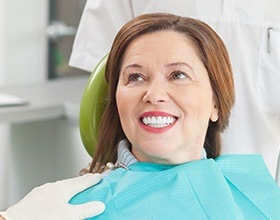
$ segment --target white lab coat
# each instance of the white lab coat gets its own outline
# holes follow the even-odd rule
[[[280,1],[276,0],[183,0],[110,0],[88,0],[83,13],[75,40],[69,64],[80,69],[91,71],[98,62],[109,50],[116,33],[122,25],[137,15],[150,12],[169,12],[184,16],[199,18],[209,24],[222,38],[227,46],[230,55],[233,68],[236,92],[236,103],[232,113],[230,124],[223,137],[223,153],[258,153],[262,155],[272,175],[275,176],[276,167],[280,146],[280,12]]]

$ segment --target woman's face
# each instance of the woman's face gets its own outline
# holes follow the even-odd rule
[[[121,67],[119,80],[116,95],[117,105],[122,127],[128,139],[132,145],[132,152],[138,160],[166,164],[177,164],[201,158],[203,146],[209,120],[216,121],[218,118],[218,112],[216,108],[212,90],[207,72],[203,64],[197,56],[194,48],[188,39],[182,34],[172,31],[160,31],[154,33],[142,35],[131,42],[124,55],[123,63]]]

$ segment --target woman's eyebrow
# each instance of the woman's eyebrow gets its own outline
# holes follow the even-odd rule
[[[194,71],[192,67],[188,63],[184,62],[173,62],[175,63],[170,63],[165,66],[169,68],[172,67],[186,67],[190,69],[192,71]],[[144,67],[136,63],[132,64],[130,64],[126,66],[123,70],[124,71],[131,68],[141,69],[145,68]]]
[[[174,62],[176,63],[171,63],[166,66],[168,67],[172,67],[176,66],[174,67],[180,66],[184,66],[190,68],[193,72],[193,68],[191,67],[192,66],[185,62]]]
[[[124,72],[126,69],[133,68],[142,69],[143,67],[141,65],[137,64],[130,64],[128,65],[124,68]]]

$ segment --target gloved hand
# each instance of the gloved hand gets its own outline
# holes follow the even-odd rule
[[[101,202],[91,202],[80,205],[72,205],[67,202],[76,194],[84,190],[89,187],[98,183],[102,178],[100,174],[88,174],[83,176],[64,180],[53,183],[48,183],[34,189],[21,200],[21,201],[7,209],[5,212],[0,212],[0,216],[2,216],[7,220],[72,220],[83,219],[96,216],[103,212],[105,209],[105,205]]]

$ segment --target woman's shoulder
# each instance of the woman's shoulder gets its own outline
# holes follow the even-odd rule
[[[238,203],[244,204],[249,201],[262,212],[267,216],[280,216],[279,208],[280,206],[280,189],[276,182],[269,172],[267,168],[261,155],[252,154],[252,155],[247,154],[241,155],[223,155],[216,158],[215,161],[218,166],[222,172],[228,184],[233,196]]]
[[[261,155],[253,154],[229,154],[227,155],[223,155],[216,158],[215,161],[218,166],[227,180],[241,189],[243,189],[249,192],[253,190],[250,189],[260,190],[262,191],[266,190],[270,191],[274,190],[275,191],[280,192],[280,188],[279,187],[267,168]]]
[[[244,175],[245,176],[253,178],[258,178],[260,177],[269,179],[267,180],[272,180],[275,182],[268,169],[267,168],[261,155],[257,154],[226,154],[218,157],[214,159],[216,163],[222,171],[226,176],[228,175],[232,177],[232,178],[236,176],[239,180],[240,179],[239,177]]]
[[[280,198],[280,189],[267,170],[261,156],[257,155],[224,155],[214,159],[206,159],[190,162],[177,166],[164,166],[156,164],[142,163],[136,163],[130,166],[128,170],[121,168],[110,172],[100,183],[77,195],[69,202],[72,204],[79,204],[90,201],[97,200],[103,201],[106,205],[106,212],[101,216],[105,219],[114,219],[110,217],[114,215],[128,216],[132,219],[143,217],[140,219],[149,219],[157,213],[161,219],[171,219],[174,214],[180,219],[202,216],[200,219],[207,219],[205,213],[213,219],[221,216],[225,219],[251,219],[255,216],[264,219],[275,219],[279,216]],[[166,209],[169,204],[171,197],[177,205]]]

